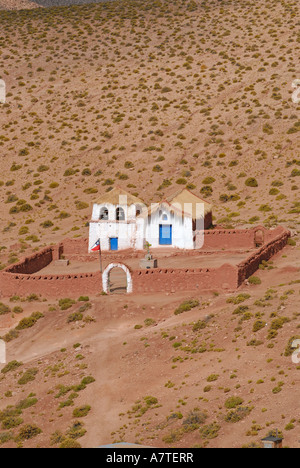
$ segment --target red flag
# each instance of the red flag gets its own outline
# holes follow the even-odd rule
[[[98,239],[91,249],[91,251],[100,251],[100,239]]]

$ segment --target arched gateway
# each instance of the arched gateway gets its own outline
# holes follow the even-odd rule
[[[116,268],[120,268],[126,273],[127,283],[127,287],[126,289],[127,293],[132,293],[133,287],[131,274],[129,269],[126,265],[119,263],[112,263],[107,266],[103,272],[102,277],[102,284],[103,290],[106,294],[110,292],[109,283],[109,276],[112,269]]]

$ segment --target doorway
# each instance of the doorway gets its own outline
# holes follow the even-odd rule
[[[102,277],[102,286],[105,293],[119,294],[130,293],[132,292],[132,279],[131,274],[129,269],[126,265],[119,263],[112,263],[107,266],[104,271]]]
[[[117,251],[118,249],[118,238],[110,238],[110,250],[113,251]]]
[[[119,268],[114,268],[109,272],[108,277],[108,292],[112,294],[126,294],[127,290],[127,278],[126,274],[123,269]]]
[[[159,227],[159,244],[162,245],[172,245],[172,225],[164,225],[160,224]]]

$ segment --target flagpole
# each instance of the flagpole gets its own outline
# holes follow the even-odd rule
[[[103,272],[102,267],[102,258],[101,251],[101,247],[100,236],[99,239],[99,252],[100,266],[100,270],[101,274]]]

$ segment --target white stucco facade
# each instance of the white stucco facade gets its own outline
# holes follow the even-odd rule
[[[196,241],[193,229],[193,221],[191,217],[177,214],[165,207],[158,209],[150,215],[142,213],[136,216],[136,206],[131,206],[127,209],[121,205],[99,204],[94,204],[92,219],[90,223],[89,250],[91,251],[96,242],[100,239],[101,251],[132,249],[139,250],[144,250],[145,242],[149,242],[153,248],[160,248],[171,247],[183,249],[192,249],[196,248]],[[124,219],[116,220],[116,213],[120,208],[124,210]],[[107,214],[106,219],[100,219],[103,212]],[[164,239],[163,236],[164,230],[170,238]],[[114,249],[112,245],[112,238],[116,244]]]
[[[144,220],[136,215],[140,206],[132,205],[128,207],[126,205],[98,204],[94,204],[92,218],[90,223],[89,246],[90,251],[96,242],[100,238],[101,246],[101,250],[106,251],[112,250],[111,247],[111,239],[118,239],[117,244],[117,250],[122,250],[130,248],[138,250],[142,250],[144,245]],[[101,219],[101,215],[105,214],[105,210],[107,210],[107,216],[104,216],[105,219]],[[121,219],[117,219],[117,210],[119,210],[119,215]]]
[[[171,197],[147,207],[140,199],[116,187],[104,195],[94,203],[90,224],[89,241],[89,251],[97,250],[97,243],[100,238],[100,246],[102,251],[111,251],[128,249],[143,250],[146,242],[150,244],[152,248],[165,248],[194,249],[202,247],[203,237],[203,231],[210,226],[212,217],[212,206],[186,189],[177,192]]]

